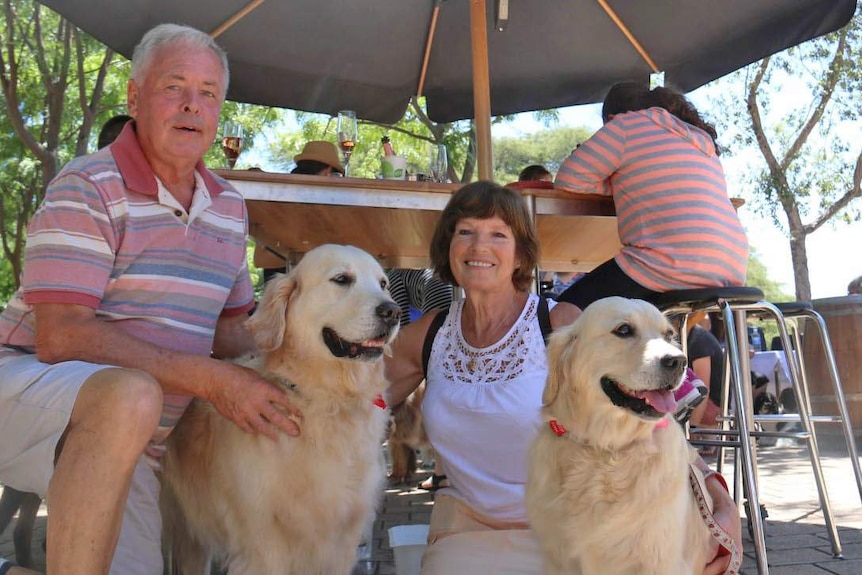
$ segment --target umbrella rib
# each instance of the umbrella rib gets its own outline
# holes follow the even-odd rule
[[[252,1],[231,17],[212,31],[210,34],[212,38],[216,38],[239,21],[265,1],[266,0],[252,0]]]
[[[654,73],[661,71],[650,56],[621,19],[605,0],[597,0],[598,4],[602,7],[618,28],[624,35],[635,49],[646,62]]]
[[[431,19],[429,26],[429,30],[424,54],[416,96],[421,97],[424,87],[428,64],[430,57],[430,52],[432,47],[435,34],[437,21],[439,14],[440,6],[441,2],[437,1],[434,6]]]

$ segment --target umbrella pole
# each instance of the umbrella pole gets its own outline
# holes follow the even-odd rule
[[[479,180],[493,180],[493,161],[491,145],[491,124],[488,49],[486,7],[485,0],[470,0],[470,7],[474,103],[474,123],[476,131],[477,145],[477,163]]]
[[[242,8],[242,9],[216,28],[210,34],[212,38],[216,38],[256,8],[266,0],[252,0],[249,4]]]

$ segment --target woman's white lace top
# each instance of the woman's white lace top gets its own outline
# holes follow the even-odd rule
[[[531,293],[524,308],[510,331],[499,342],[484,348],[474,348],[464,340],[461,328],[462,301],[453,302],[446,319],[435,337],[428,365],[426,395],[422,405],[427,433],[452,487],[447,493],[459,498],[480,513],[500,521],[527,521],[524,500],[528,448],[540,424],[541,397],[547,373],[546,350],[537,316],[539,297]]]

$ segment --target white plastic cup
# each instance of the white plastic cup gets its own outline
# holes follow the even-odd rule
[[[403,525],[391,527],[388,531],[390,546],[393,551],[396,575],[419,575],[421,568],[421,560],[427,544],[429,525]]]
[[[407,163],[406,158],[398,156],[384,156],[381,165],[381,171],[384,179],[404,180],[406,177],[406,169]]]

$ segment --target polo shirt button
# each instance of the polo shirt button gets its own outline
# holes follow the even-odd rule
[[[182,216],[182,211],[178,209],[174,211],[175,216],[180,217]]]

